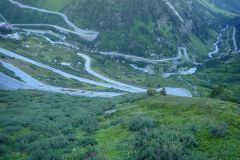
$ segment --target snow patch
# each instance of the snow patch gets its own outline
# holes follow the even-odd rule
[[[191,68],[187,70],[184,70],[173,73],[164,73],[161,75],[165,78],[167,78],[173,75],[189,75],[193,74],[197,71],[197,67],[193,67],[195,68]]]
[[[17,41],[22,40],[22,37],[18,34],[20,33],[15,33],[11,34],[3,35],[0,36],[6,39],[10,39],[19,40]]]
[[[61,62],[61,65],[66,66],[67,66],[71,67],[71,63]]]
[[[137,67],[135,64],[130,64],[131,67],[135,69],[152,75],[154,74],[154,72],[150,66],[148,66],[144,68]]]

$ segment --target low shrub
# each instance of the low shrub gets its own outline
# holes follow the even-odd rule
[[[161,94],[159,95],[166,96],[167,96],[167,92],[165,88],[163,88],[159,93]]]
[[[53,149],[66,148],[67,147],[69,142],[68,141],[66,137],[62,136],[56,136],[58,137],[53,137],[49,139],[49,143],[51,148]]]
[[[135,138],[133,142],[134,150],[135,148],[134,156],[136,160],[149,159],[169,160],[188,159],[192,159],[189,157],[192,157],[191,153],[191,149],[196,143],[194,136],[190,133],[175,129],[163,128],[155,129],[157,128],[150,130],[143,130],[137,133]]]
[[[158,94],[158,92],[154,89],[148,89],[147,92],[147,96],[154,96]]]
[[[15,144],[15,149],[18,151],[27,151],[28,149],[28,145],[36,140],[37,140],[38,136],[37,134],[33,132],[34,133],[30,133],[21,137],[17,138]]]
[[[84,139],[80,141],[79,140],[79,144],[81,147],[92,146],[96,145],[97,143],[95,139],[91,137],[88,137]]]
[[[96,149],[97,148],[91,147],[87,147],[86,149],[79,152],[75,155],[74,156],[72,159],[75,160],[104,160],[104,159],[96,154],[98,153]]]
[[[10,139],[10,136],[6,134],[2,133],[0,133],[0,144],[5,144],[9,143]]]
[[[7,126],[5,127],[4,128],[4,132],[5,132],[9,134],[13,134],[13,133],[17,132],[23,128],[20,126]]]
[[[1,156],[1,155],[5,154],[9,151],[7,147],[8,146],[2,145],[0,145],[0,158]]]
[[[149,117],[137,116],[135,116],[129,120],[129,129],[132,131],[138,131],[142,129],[149,129],[155,127],[155,123],[153,119]]]
[[[85,114],[80,117],[75,118],[71,121],[74,121],[72,122],[72,126],[75,128],[80,128],[84,131],[88,133],[92,133],[97,130],[98,126],[98,122],[95,116],[94,116],[90,114]]]
[[[228,132],[228,124],[224,122],[220,122],[218,123],[212,124],[209,129],[210,135],[213,137],[220,138],[225,137]]]
[[[109,124],[112,126],[116,126],[116,125],[124,123],[124,119],[120,118],[114,120]]]
[[[50,151],[52,150],[45,151],[41,150],[37,150],[33,152],[30,156],[28,160],[63,160],[63,158],[62,158],[56,154],[52,152]]]

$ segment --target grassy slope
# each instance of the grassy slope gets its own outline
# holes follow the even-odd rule
[[[116,159],[132,159],[134,149],[132,144],[135,134],[128,129],[128,122],[131,117],[138,115],[142,117],[150,117],[154,119],[158,127],[165,126],[179,130],[184,128],[188,132],[194,129],[194,136],[198,144],[190,150],[203,152],[209,155],[209,159],[236,159],[240,158],[238,152],[240,145],[238,136],[240,133],[240,110],[239,105],[212,99],[196,98],[164,97],[159,96],[147,98],[143,96],[136,98],[136,96],[128,96],[111,99],[93,99],[35,92],[25,92],[19,91],[17,92],[0,92],[0,112],[2,116],[0,119],[0,135],[4,134],[9,136],[9,142],[1,145],[1,149],[5,147],[5,154],[0,153],[3,159],[24,159],[38,151],[37,148],[47,148],[48,144],[60,136],[59,142],[63,141],[63,144],[50,146],[47,153],[54,153],[63,158],[70,159],[78,158],[84,155],[85,151],[93,146],[97,152],[98,156],[111,160]],[[228,124],[226,135],[222,138],[212,137],[209,132],[212,125],[219,122]],[[20,140],[32,134],[40,135],[31,141],[21,142]],[[111,116],[104,116],[104,112],[112,108],[118,111]],[[72,140],[64,141],[64,137],[70,135],[66,133],[71,133]],[[76,123],[78,118],[85,117],[83,124]],[[94,132],[89,132],[87,127],[95,126]],[[44,130],[41,130],[41,125],[47,125]],[[22,150],[19,150],[19,144],[22,144]],[[34,116],[37,121],[30,121]],[[87,155],[93,155],[89,151]],[[19,128],[14,130],[14,126]],[[27,146],[33,148],[29,150]],[[87,118],[92,117],[94,120]],[[16,114],[20,116],[15,117]],[[89,141],[82,141],[87,139]],[[90,143],[91,145],[85,145]]]
[[[38,7],[42,7],[50,10],[59,11],[63,10],[64,8],[70,4],[73,4],[75,0],[19,0],[20,2],[32,5]]]
[[[195,136],[196,136],[199,144],[196,149],[208,153],[210,157],[218,159],[233,159],[239,157],[237,149],[235,147],[239,146],[238,136],[237,136],[240,132],[239,126],[240,122],[240,118],[238,113],[240,108],[236,105],[219,101],[208,99],[195,98],[191,99],[171,97],[156,97],[144,100],[128,105],[125,104],[120,106],[118,113],[114,116],[105,120],[104,123],[110,123],[117,119],[121,119],[125,121],[131,117],[137,114],[144,116],[150,116],[157,120],[158,124],[163,124],[171,126],[177,126],[178,128],[193,127],[197,128],[198,131]],[[212,138],[209,134],[209,128],[213,123],[223,121],[228,123],[230,127],[228,135],[224,138]],[[128,135],[128,130],[127,132],[126,124],[123,123],[122,125],[115,127],[107,128],[102,130],[97,133],[102,135],[102,131],[108,133],[104,138],[103,136],[103,141],[99,141],[100,145],[111,143],[112,139],[105,140],[106,137],[116,137],[118,132]],[[114,153],[119,156],[119,152],[116,148],[106,145],[103,149],[104,153],[108,155],[110,160],[114,154]],[[129,135],[124,139],[128,139]]]
[[[44,23],[55,24],[64,27],[68,27],[64,21],[61,17],[55,15],[51,15],[35,11],[33,11],[29,9],[23,9],[12,4],[7,0],[4,0],[0,1],[0,13],[6,18],[9,23],[17,24],[21,24],[28,23],[26,24],[37,23]],[[10,11],[9,9],[10,7]]]

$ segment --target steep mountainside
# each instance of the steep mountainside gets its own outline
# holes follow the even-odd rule
[[[227,16],[232,16],[232,14],[227,14],[228,12],[220,14],[210,9],[197,1],[178,1],[140,0],[127,1],[109,0],[100,1],[90,0],[84,0],[76,3],[74,6],[66,10],[68,14],[81,25],[100,31],[100,43],[98,47],[102,50],[117,50],[124,53],[133,54],[141,56],[149,56],[154,53],[161,56],[167,56],[176,54],[177,47],[182,46],[187,46],[195,55],[206,54],[208,50],[202,48],[208,47],[208,46],[216,37],[215,32],[220,30],[222,23]],[[196,44],[203,47],[195,48]]]
[[[237,14],[231,13],[232,9],[224,10],[215,6],[213,8],[211,3],[204,0],[190,1],[182,0],[178,1],[174,0],[134,0],[130,1],[126,0],[85,0],[77,1],[71,0],[63,2],[55,2],[48,0],[43,1],[21,0],[24,3],[54,10],[60,10],[65,13],[79,26],[100,32],[99,38],[94,43],[86,44],[94,50],[109,51],[118,51],[127,54],[149,57],[155,58],[168,57],[175,55],[178,47],[186,47],[194,57],[206,56],[217,36],[216,32],[220,31],[225,24],[223,22],[235,16]],[[20,23],[20,21],[25,22],[24,18],[20,18],[14,11],[10,14],[4,12],[4,6],[12,7],[16,10],[17,8],[8,3],[7,0],[4,0],[2,10],[4,16]],[[56,19],[56,17],[52,18],[43,16],[41,18],[34,15],[34,23],[38,23],[36,21],[48,23],[50,21],[56,24],[61,24],[61,20]],[[23,15],[32,11],[27,10]]]

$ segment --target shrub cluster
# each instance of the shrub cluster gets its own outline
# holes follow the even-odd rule
[[[211,136],[216,138],[220,138],[225,137],[228,132],[228,124],[224,122],[218,122],[220,123],[216,123],[212,125],[211,124],[209,131]]]
[[[164,160],[195,159],[200,160],[209,158],[204,154],[192,151],[192,147],[196,147],[197,143],[195,138],[193,134],[190,129],[182,129],[174,127],[172,128],[166,127],[165,125],[161,125],[157,127],[156,123],[153,119],[149,117],[139,116],[135,116],[129,120],[129,130],[135,133],[134,139],[132,140],[133,150],[133,155],[134,159],[139,160],[145,159],[160,160]]]

